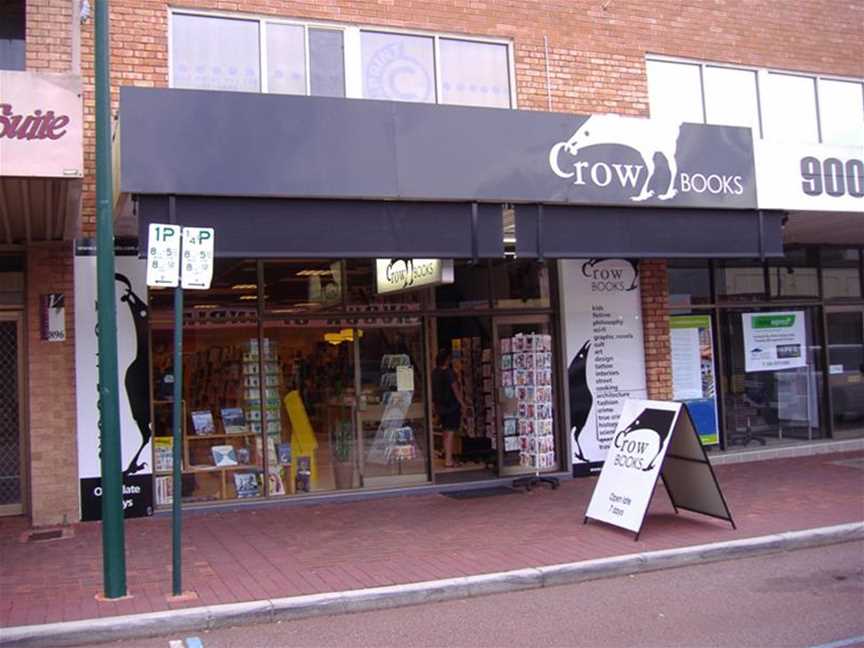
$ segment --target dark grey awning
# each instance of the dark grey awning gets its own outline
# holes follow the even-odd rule
[[[502,257],[504,253],[501,205],[487,204],[476,205],[476,219],[472,203],[408,203],[373,201],[300,200],[177,196],[175,210],[177,223],[186,226],[212,227],[216,229],[215,246],[217,255],[225,257],[364,258],[400,256],[419,258],[457,258]],[[139,238],[146,242],[148,225],[152,222],[171,223],[168,196],[141,196],[139,200]]]
[[[516,256],[525,257],[571,258],[602,257],[666,258],[683,257],[755,257],[783,255],[782,212],[715,210],[597,207],[560,207],[516,206]]]

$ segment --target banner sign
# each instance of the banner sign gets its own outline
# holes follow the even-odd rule
[[[569,410],[574,475],[584,475],[599,469],[609,450],[623,403],[627,398],[642,398],[647,397],[638,262],[616,259],[562,260],[559,265],[565,326],[566,359],[568,368]]]
[[[677,513],[679,508],[727,520],[734,524],[712,469],[685,407],[681,403],[645,400],[627,400],[622,409],[612,444],[584,517],[605,522],[637,533],[637,540],[654,492],[657,479],[661,476]]]
[[[773,371],[807,366],[805,316],[803,311],[748,313],[742,314],[744,346],[745,372]]]
[[[754,145],[758,191],[758,207],[764,209],[858,212],[864,214],[864,146],[839,146],[765,141],[756,139]]]
[[[670,334],[673,392],[673,399],[686,405],[703,445],[711,445],[719,443],[713,342],[710,315],[683,315],[670,317]]]
[[[752,134],[749,128],[661,121],[613,115],[584,115],[323,97],[298,97],[226,92],[189,92],[184,90],[124,87],[120,90],[122,189],[126,194],[236,196],[416,201],[517,202],[560,204],[755,209],[756,195]],[[214,132],[220,133],[220,164],[214,168],[209,159]],[[225,129],[223,125],[243,123],[244,128]]]
[[[134,255],[120,254],[119,249],[115,264],[115,294],[117,306],[117,322],[119,401],[124,516],[131,517],[151,515],[153,506],[153,490],[149,385],[149,351],[146,264]],[[98,348],[96,287],[97,281],[95,249],[79,244],[74,261],[75,295],[75,355],[78,465],[82,521],[101,519],[101,497],[100,426],[98,380]]]
[[[391,294],[450,283],[454,282],[454,269],[453,260],[392,258],[394,259],[376,259],[376,288],[378,294]]]

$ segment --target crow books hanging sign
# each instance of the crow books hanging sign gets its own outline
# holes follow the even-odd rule
[[[116,251],[115,293],[117,310],[117,349],[121,451],[123,478],[123,507],[126,518],[152,515],[153,489],[150,409],[148,384],[149,372],[148,312],[145,263],[138,259],[136,251]],[[101,519],[102,482],[101,478],[100,439],[101,420],[99,415],[97,306],[96,297],[96,258],[94,249],[79,241],[75,258],[75,332],[78,468],[81,505],[81,517],[84,521]]]
[[[685,405],[675,402],[643,400],[627,400],[624,404],[611,446],[585,515],[586,523],[589,518],[618,526],[633,532],[638,537],[653,495],[658,477],[662,478],[676,513],[681,509],[704,514],[734,523],[711,466]]]

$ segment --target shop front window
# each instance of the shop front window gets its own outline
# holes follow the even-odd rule
[[[402,258],[353,260],[346,260],[347,291],[349,310],[354,311],[391,312],[407,308],[412,310],[425,300],[428,291],[418,286],[413,276],[414,260]],[[385,281],[387,277],[393,278],[391,282]]]
[[[343,301],[343,281],[342,262],[337,260],[280,261],[265,261],[263,265],[265,310],[269,313],[285,316],[301,313],[313,313],[341,308]]]
[[[458,259],[454,263],[454,283],[438,286],[435,290],[434,308],[443,310],[458,309],[465,310],[489,308],[491,293],[489,264],[485,261],[473,262]]]
[[[509,260],[501,262],[494,262],[491,267],[492,281],[495,298],[495,308],[548,308],[551,302],[550,289],[550,266],[531,260]]]
[[[832,248],[822,248],[820,252],[822,265],[823,295],[826,300],[861,298],[861,254],[858,249]]]
[[[718,301],[744,301],[763,300],[767,298],[763,264],[757,260],[722,260],[715,263],[715,288]]]
[[[834,426],[833,430],[834,438],[842,439],[853,437],[864,436],[864,306],[832,308],[826,315],[829,369],[828,373]]]
[[[819,297],[819,291],[816,253],[811,249],[794,249],[786,251],[783,259],[771,259],[768,264],[768,274],[770,295],[772,299],[783,298],[804,298],[815,299]]]
[[[668,262],[667,276],[668,282],[669,304],[671,308],[679,308],[686,309],[693,305],[706,304],[711,303],[711,290],[710,269],[707,261],[681,260],[673,259]]]
[[[824,436],[821,413],[823,371],[820,356],[817,309],[810,307],[796,307],[785,310],[768,310],[728,311],[721,314],[721,328],[725,336],[724,347],[725,362],[724,391],[726,448],[820,438]]]

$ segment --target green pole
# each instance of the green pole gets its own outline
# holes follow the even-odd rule
[[[126,596],[126,578],[123,506],[123,486],[119,415],[114,246],[112,205],[111,130],[109,62],[109,33],[108,0],[95,0],[95,84],[96,130],[97,274],[99,385],[100,430],[101,434],[102,516],[103,572],[104,596],[110,599]]]
[[[174,350],[173,371],[174,375],[173,394],[173,493],[172,516],[172,579],[173,595],[178,596],[182,595],[181,523],[182,477],[181,471],[182,417],[182,378],[183,374],[182,361],[183,328],[183,288],[179,286],[175,288],[174,301],[175,318],[174,325]]]

